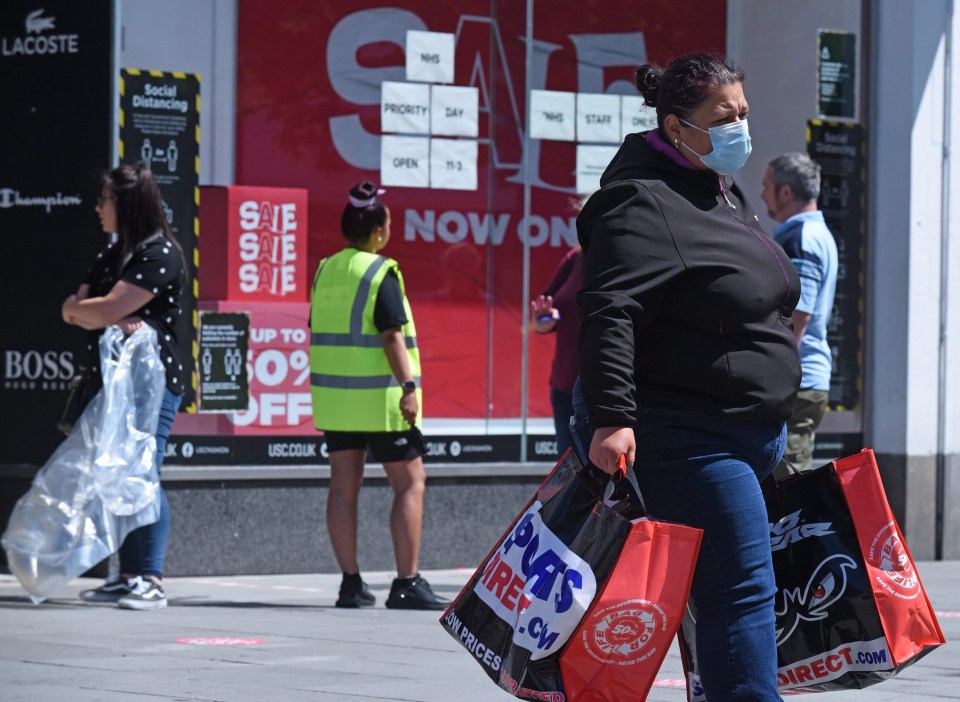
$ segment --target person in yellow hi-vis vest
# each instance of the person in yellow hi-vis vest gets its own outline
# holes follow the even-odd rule
[[[327,507],[327,524],[332,547],[343,577],[336,606],[350,608],[373,606],[376,600],[360,576],[357,554],[358,502],[367,452],[383,466],[394,492],[390,523],[398,573],[386,602],[387,608],[444,610],[450,602],[437,596],[417,571],[426,476],[423,465],[424,443],[417,425],[421,418],[421,367],[413,318],[397,262],[378,254],[390,238],[390,210],[377,198],[385,192],[367,180],[353,187],[340,221],[346,248],[320,262],[312,284],[310,324],[311,330],[310,362],[312,403],[315,428],[324,430],[331,470]]]

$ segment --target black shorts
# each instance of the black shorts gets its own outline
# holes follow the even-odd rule
[[[357,432],[325,431],[324,435],[328,453],[337,451],[366,449],[375,462],[383,463],[412,460],[425,454],[425,449],[422,434],[418,428],[414,427],[404,432]]]

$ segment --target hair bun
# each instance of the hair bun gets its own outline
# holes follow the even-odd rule
[[[349,194],[355,198],[363,200],[375,197],[377,193],[377,187],[372,181],[362,181],[353,186]]]
[[[635,78],[637,87],[644,99],[645,106],[656,107],[660,83],[664,73],[663,69],[653,64],[646,64],[637,69]]]
[[[361,209],[365,209],[377,202],[377,197],[387,192],[370,181],[361,181],[351,188],[348,200],[351,206]]]

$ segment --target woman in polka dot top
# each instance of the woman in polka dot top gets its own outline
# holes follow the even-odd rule
[[[63,301],[62,312],[64,321],[90,331],[87,348],[92,368],[99,374],[98,339],[107,326],[118,325],[128,336],[145,323],[156,331],[167,380],[158,426],[156,461],[159,472],[171,427],[183,393],[183,372],[178,350],[176,329],[179,318],[185,268],[182,250],[174,238],[165,214],[161,193],[151,171],[141,163],[135,166],[122,165],[105,176],[96,209],[104,232],[117,235],[116,241],[100,252],[77,292]],[[170,521],[167,499],[161,488],[161,517],[156,523],[139,528],[128,535],[120,550],[120,578],[80,594],[87,601],[111,601],[129,609],[157,609],[167,605],[162,587],[163,567]]]

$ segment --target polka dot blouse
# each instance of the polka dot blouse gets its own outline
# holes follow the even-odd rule
[[[150,301],[131,315],[139,317],[156,330],[158,339],[160,356],[166,371],[167,387],[177,395],[184,391],[183,369],[179,351],[176,330],[181,314],[181,293],[184,282],[183,267],[179,252],[167,239],[160,237],[144,244],[136,251],[118,276],[116,272],[120,255],[119,244],[111,244],[100,253],[83,281],[90,286],[88,297],[105,296],[119,280],[146,290],[154,295]],[[98,344],[102,329],[90,334],[87,347],[92,365],[99,373]]]

